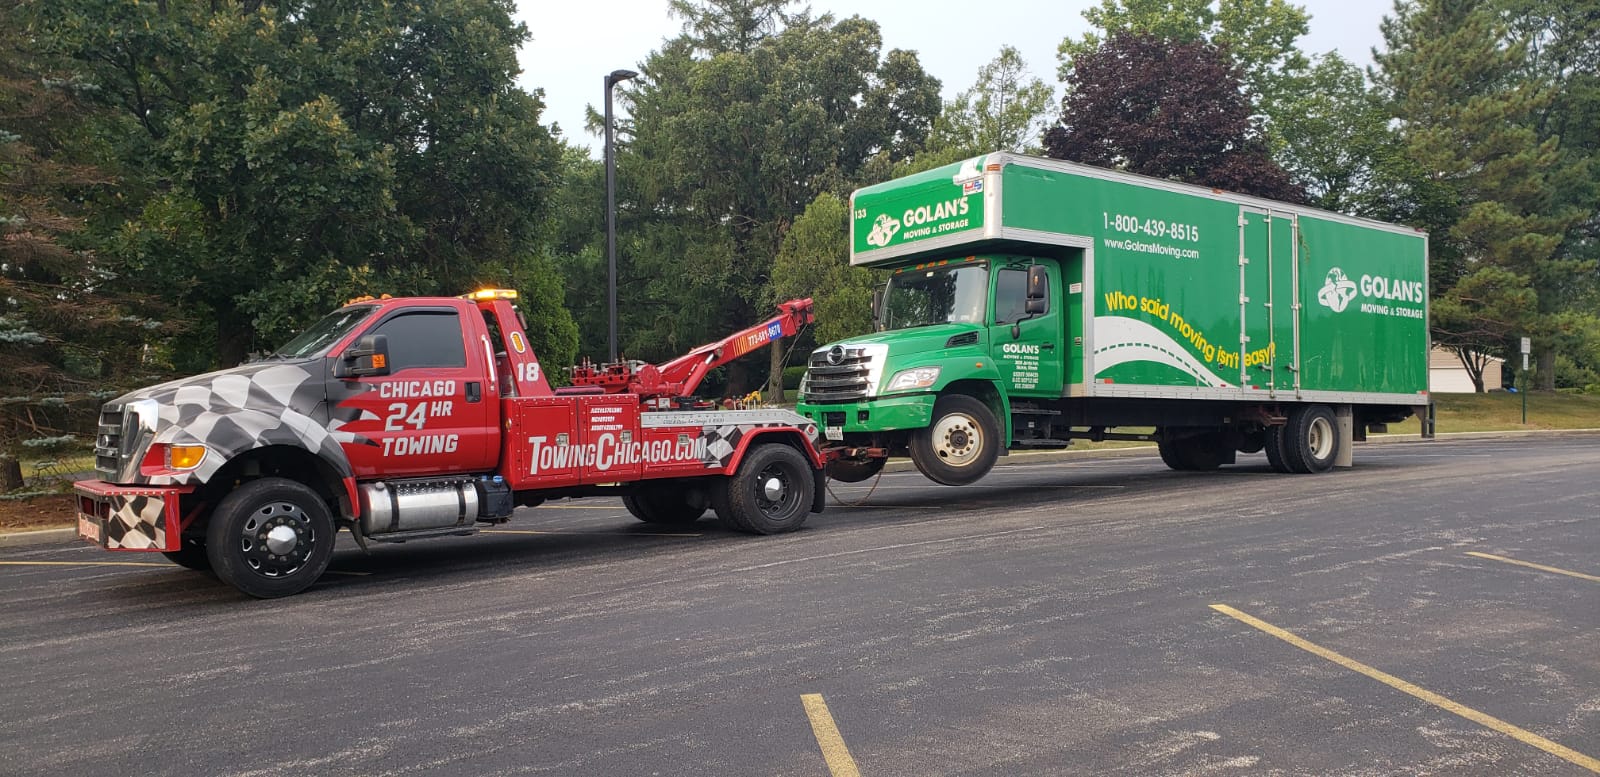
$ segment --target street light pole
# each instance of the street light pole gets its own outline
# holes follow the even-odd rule
[[[613,117],[613,88],[616,84],[636,77],[638,72],[619,68],[604,77],[604,140],[606,205],[605,209],[608,268],[608,325],[609,362],[616,362],[619,358],[618,335],[617,272],[615,225],[615,162]]]

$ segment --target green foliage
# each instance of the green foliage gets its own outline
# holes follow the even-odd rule
[[[1048,120],[1047,115],[1053,108],[1054,89],[1041,80],[1028,77],[1027,64],[1016,49],[1003,45],[998,56],[979,69],[974,86],[958,95],[946,105],[935,123],[928,150],[939,157],[935,166],[993,151],[1010,151],[1022,153],[1039,153],[1040,134]]]
[[[1441,341],[1496,338],[1498,354],[1511,357],[1517,336],[1533,337],[1541,389],[1554,387],[1556,353],[1572,348],[1578,332],[1593,324],[1592,310],[1580,302],[1595,286],[1594,236],[1597,185],[1594,149],[1578,142],[1568,146],[1554,130],[1580,118],[1595,119],[1594,107],[1562,96],[1563,87],[1582,83],[1581,72],[1595,73],[1600,63],[1572,58],[1572,73],[1543,61],[1552,51],[1579,51],[1593,42],[1566,39],[1574,32],[1588,36],[1590,25],[1553,25],[1548,18],[1530,25],[1529,7],[1554,12],[1547,6],[1472,4],[1426,0],[1400,4],[1382,27],[1389,50],[1378,55],[1380,82],[1390,94],[1407,154],[1456,200],[1434,227],[1435,337]],[[1456,299],[1471,299],[1501,313],[1485,318],[1457,316]]]
[[[939,107],[938,82],[924,74],[914,54],[894,50],[882,55],[879,27],[869,20],[785,12],[789,1],[732,2],[675,3],[674,11],[688,20],[684,34],[667,42],[641,65],[644,77],[625,86],[630,115],[618,164],[622,331],[628,354],[654,360],[741,329],[770,315],[775,255],[790,224],[820,192],[841,192],[889,172],[894,162],[922,148]],[[747,392],[766,370],[737,362],[729,367],[728,391]]]
[[[1239,88],[1239,68],[1216,47],[1206,42],[1175,43],[1146,34],[1116,33],[1101,46],[1074,59],[1059,124],[1045,134],[1046,153],[1052,157],[1290,201],[1301,201],[1303,193],[1271,158],[1244,93]]]
[[[1282,0],[1101,0],[1101,5],[1084,10],[1083,15],[1095,28],[1078,40],[1065,39],[1058,49],[1060,80],[1067,81],[1071,75],[1075,60],[1098,49],[1107,40],[1119,34],[1143,34],[1176,44],[1207,42],[1224,49],[1241,70],[1243,83],[1251,98],[1271,98],[1284,90],[1283,77],[1303,70],[1308,62],[1294,43],[1308,31],[1309,17],[1304,8]]]
[[[79,161],[88,156],[82,127],[96,116],[82,98],[89,86],[54,67],[25,29],[27,6],[0,1],[0,364],[0,491],[21,487],[23,476],[17,454],[23,451],[35,456],[53,451],[73,430],[92,431],[102,393],[143,380],[151,371],[140,345],[171,333],[177,324],[164,322],[168,312],[158,302],[126,292],[97,255],[86,249],[83,200],[111,183],[104,171]]]
[[[116,114],[94,128],[126,184],[105,211],[123,214],[104,230],[128,280],[164,292],[215,323],[213,345],[188,348],[231,364],[248,350],[284,340],[309,319],[357,293],[459,293],[489,265],[510,267],[539,248],[547,192],[555,181],[556,145],[539,121],[540,99],[515,88],[515,48],[529,37],[525,27],[511,22],[509,0],[476,0],[348,6],[294,2],[209,5],[108,0],[70,0],[39,11],[30,28],[97,87],[98,100]]]
[[[870,303],[875,279],[867,269],[850,266],[848,260],[848,224],[846,204],[835,195],[823,193],[814,200],[784,237],[773,268],[772,292],[775,302],[800,296],[813,298],[817,320],[815,334],[817,342],[825,343],[872,331]]]

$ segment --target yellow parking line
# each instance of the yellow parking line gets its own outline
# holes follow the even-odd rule
[[[1479,552],[1466,552],[1465,555],[1517,565],[1543,571],[1595,582],[1600,582],[1600,576],[1591,575],[1505,557]]]
[[[843,740],[822,696],[818,694],[803,694],[801,698],[815,736],[831,774],[835,777],[859,777],[860,773]]]
[[[609,532],[564,531],[494,529],[481,532],[485,534],[511,534],[534,535],[584,535],[607,536],[645,537],[702,537],[701,533],[639,533]]]
[[[1271,624],[1222,604],[1211,604],[1211,608],[1297,647],[1383,683],[1395,689],[1513,738],[1596,773],[1600,773],[1600,759],[1585,755],[1521,728],[1466,706],[1315,644]]]
[[[166,562],[118,562],[96,561],[73,561],[69,562],[55,561],[0,561],[0,565],[21,566],[129,566],[178,568],[175,564]]]

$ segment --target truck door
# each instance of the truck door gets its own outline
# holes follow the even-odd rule
[[[1240,214],[1240,282],[1239,385],[1246,390],[1272,391],[1271,339],[1272,331],[1271,312],[1271,227],[1270,214],[1262,209],[1243,207]]]
[[[1240,210],[1240,282],[1241,288],[1240,383],[1243,388],[1264,391],[1273,397],[1294,390],[1293,369],[1295,347],[1293,333],[1298,311],[1294,280],[1297,219],[1291,214],[1247,207]]]
[[[1299,237],[1297,216],[1273,211],[1270,229],[1270,265],[1272,376],[1273,397],[1298,397],[1298,343],[1297,330],[1300,308],[1298,293],[1298,255]]]
[[[1043,264],[1038,265],[1045,274],[1044,293],[1044,313],[1027,314],[1027,282],[1029,263],[996,264],[991,334],[991,356],[997,365],[1006,390],[1010,396],[1060,397],[1063,389],[1063,370],[1066,353],[1060,298],[1060,277],[1056,267]]]
[[[396,477],[489,471],[497,464],[499,449],[497,388],[487,380],[486,349],[478,332],[481,322],[464,318],[460,310],[445,306],[397,308],[380,317],[361,334],[387,336],[389,373],[344,380],[362,385],[351,398],[339,403],[340,412],[356,417],[341,428],[361,438],[344,446],[357,478]]]

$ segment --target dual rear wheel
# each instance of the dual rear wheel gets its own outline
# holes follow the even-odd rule
[[[1327,405],[1303,405],[1290,410],[1285,424],[1261,430],[1259,439],[1238,440],[1222,432],[1204,432],[1185,434],[1180,429],[1166,428],[1158,445],[1162,459],[1172,469],[1182,471],[1199,471],[1215,469],[1223,464],[1233,463],[1236,450],[1252,451],[1264,448],[1270,466],[1277,472],[1303,474],[1324,473],[1334,466],[1342,445],[1334,411]]]
[[[624,506],[639,520],[655,524],[682,526],[694,523],[703,516],[708,506],[714,509],[720,522],[728,528],[748,533],[771,534],[794,531],[804,523],[813,505],[816,473],[808,457],[783,442],[752,445],[732,476],[707,480],[705,488],[693,487],[685,483],[663,482],[642,484],[623,498]]]

